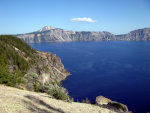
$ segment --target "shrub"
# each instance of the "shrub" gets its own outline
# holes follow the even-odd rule
[[[83,98],[82,103],[85,103],[85,100]]]
[[[34,91],[39,92],[41,88],[40,85],[34,84]]]
[[[49,95],[53,96],[55,92],[55,90],[54,89],[50,89],[48,93]]]
[[[72,98],[72,102],[74,102],[74,98]]]
[[[61,83],[57,81],[55,83],[59,86],[61,86]]]
[[[63,92],[59,89],[60,90],[56,90],[56,91],[53,95],[56,99],[65,100],[67,100],[68,96]]]

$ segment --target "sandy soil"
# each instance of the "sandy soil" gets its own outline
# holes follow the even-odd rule
[[[22,90],[6,86],[2,85],[0,85],[0,113],[116,113],[108,109],[99,107],[99,106],[82,103],[72,102],[71,103],[58,100],[52,98],[48,95],[43,93],[29,92],[31,91]]]

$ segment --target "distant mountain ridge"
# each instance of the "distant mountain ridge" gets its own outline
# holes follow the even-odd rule
[[[132,31],[127,34],[119,35],[115,35],[109,32],[101,31],[103,32],[95,32],[85,31],[77,32],[73,31],[65,30],[58,28],[54,28],[50,26],[46,26],[41,29],[37,31],[29,33],[23,34],[18,34],[14,36],[18,36],[16,37],[20,38],[28,43],[33,43],[50,42],[64,42],[81,41],[98,41],[113,40],[117,40],[140,41],[150,41],[150,28],[137,29],[137,30]]]

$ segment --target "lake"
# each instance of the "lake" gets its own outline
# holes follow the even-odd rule
[[[81,101],[87,97],[93,103],[97,95],[102,95],[112,100],[120,102],[127,105],[129,109],[134,113],[145,113],[150,112],[150,42],[116,41],[104,41],[100,42],[79,42],[51,43],[29,44],[37,50],[55,53],[56,55],[60,57],[65,67],[72,75],[68,77],[65,81],[62,82],[63,86],[68,89],[70,96]]]

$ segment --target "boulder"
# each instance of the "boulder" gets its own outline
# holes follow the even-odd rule
[[[121,103],[114,101],[111,100],[103,96],[98,96],[97,98],[96,96],[95,104],[99,105],[101,107],[108,108],[113,110],[117,112],[123,112],[128,113],[128,107],[125,105]]]
[[[111,100],[103,96],[100,96],[96,97],[95,103],[98,105],[106,105],[111,102]]]

